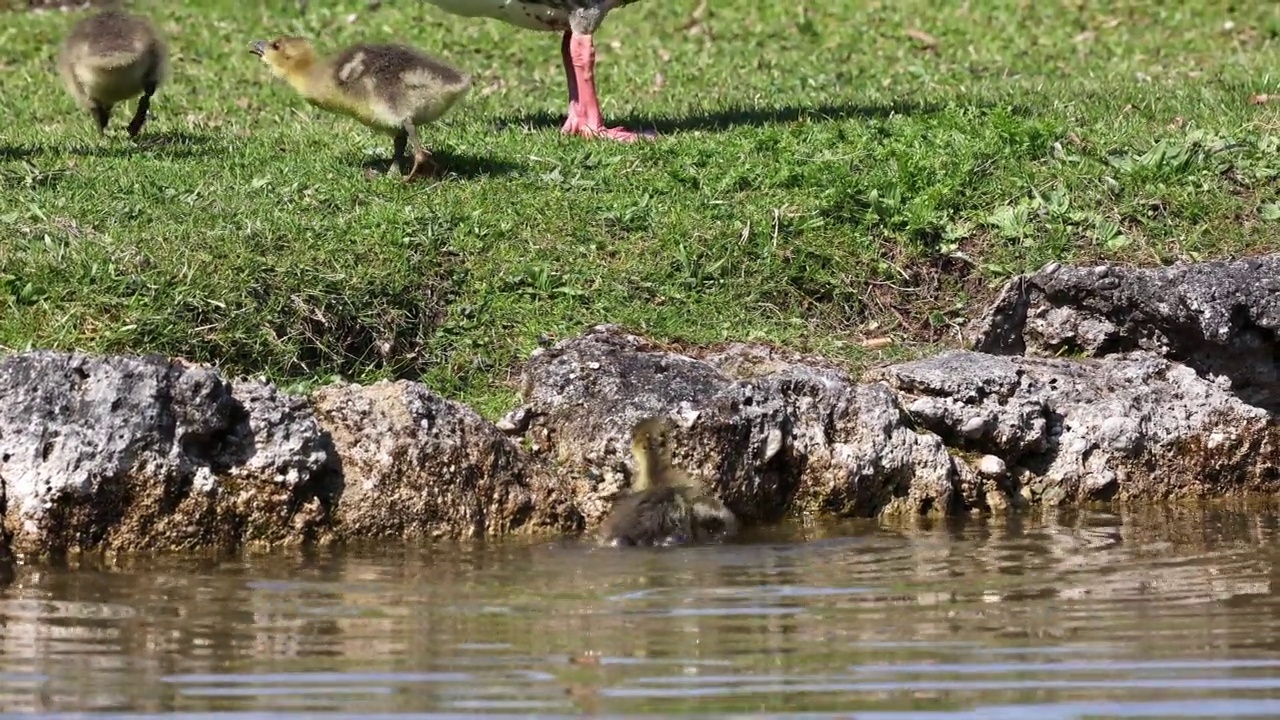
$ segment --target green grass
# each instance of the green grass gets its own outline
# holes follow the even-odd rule
[[[699,13],[696,0],[648,0],[612,13],[599,35],[599,84],[608,120],[658,127],[660,142],[630,146],[560,137],[565,98],[557,36],[443,14],[419,0],[388,0],[374,13],[361,0],[319,1],[301,18],[290,0],[169,3],[135,0],[171,38],[173,79],[158,95],[140,146],[122,135],[133,104],[117,109],[113,134],[101,139],[63,90],[52,64],[57,42],[78,12],[0,14],[0,77],[5,111],[0,140],[0,347],[166,352],[299,386],[332,378],[413,377],[492,416],[513,402],[510,375],[543,334],[561,338],[599,322],[617,322],[666,341],[766,340],[858,364],[917,353],[955,340],[955,331],[1008,276],[1054,261],[1153,264],[1225,257],[1276,249],[1280,210],[1280,10],[1275,2],[924,0],[718,0]],[[250,39],[287,32],[318,37],[327,45],[401,38],[474,72],[477,84],[466,103],[423,136],[457,172],[441,181],[403,185],[396,176],[366,179],[363,166],[388,158],[391,141],[299,102],[246,51]],[[898,340],[889,350],[863,350],[861,340],[888,334]]]

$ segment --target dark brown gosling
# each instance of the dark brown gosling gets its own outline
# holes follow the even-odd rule
[[[307,102],[316,107],[352,118],[377,131],[394,137],[394,162],[398,164],[406,182],[423,173],[435,173],[438,169],[418,135],[419,128],[440,118],[467,94],[472,84],[469,75],[418,50],[400,44],[359,44],[351,46],[330,57],[320,57],[308,39],[297,37],[281,37],[270,41],[254,41],[249,47],[271,70],[274,75],[283,79]],[[412,146],[413,162],[407,173],[405,150]]]
[[[140,95],[134,116],[127,129],[129,135],[134,138],[140,133],[146,121],[152,98],[165,79],[168,59],[166,45],[147,19],[113,8],[85,18],[75,25],[62,44],[58,58],[59,71],[68,90],[79,106],[92,113],[101,133],[106,131],[114,105]]]
[[[709,542],[725,538],[737,531],[736,517],[718,498],[707,492],[685,472],[672,465],[670,449],[670,424],[663,417],[648,417],[636,424],[632,432],[632,452],[636,467],[630,493],[617,502],[602,524],[599,533],[600,543],[613,546],[646,546]]]

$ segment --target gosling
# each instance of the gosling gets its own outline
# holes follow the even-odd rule
[[[283,79],[312,106],[353,118],[375,130],[395,137],[393,162],[399,166],[405,182],[424,172],[435,173],[437,169],[431,155],[418,138],[418,126],[433,122],[450,110],[471,88],[471,79],[468,74],[410,47],[398,44],[356,44],[329,58],[319,58],[311,43],[304,38],[288,36],[269,41],[253,41],[249,49],[266,63],[274,75]],[[407,174],[405,150],[411,144],[413,151],[413,163]]]
[[[58,59],[59,71],[69,92],[81,108],[90,112],[96,121],[102,134],[106,131],[114,105],[140,95],[135,114],[127,129],[129,137],[137,137],[145,124],[151,101],[166,76],[168,62],[166,45],[146,19],[117,9],[108,9],[79,21],[63,42]]]
[[[706,492],[686,473],[671,464],[669,424],[663,418],[652,416],[642,420],[633,427],[631,449],[636,468],[630,493],[618,501],[601,526],[599,533],[601,543],[608,546],[667,545],[709,541],[728,537],[736,531],[737,523],[734,514],[717,498]]]

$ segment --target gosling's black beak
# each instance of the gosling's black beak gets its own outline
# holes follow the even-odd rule
[[[260,57],[262,57],[265,51],[266,46],[266,42],[261,40],[252,41],[249,46],[250,52]]]

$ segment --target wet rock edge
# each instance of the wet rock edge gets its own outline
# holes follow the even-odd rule
[[[626,429],[644,413],[669,412],[684,428],[674,449],[677,460],[709,484],[746,523],[766,523],[790,516],[946,515],[1079,505],[1096,501],[1153,502],[1181,498],[1274,496],[1280,476],[1280,255],[1151,269],[1051,266],[1011,281],[966,332],[969,348],[850,376],[829,362],[764,345],[740,343],[674,352],[616,326],[601,325],[533,354],[524,371],[521,405],[496,423],[411,381],[332,385],[298,398],[258,380],[225,378],[213,368],[155,356],[105,356],[33,350],[0,358],[0,553],[32,557],[91,550],[137,553],[375,539],[477,538],[521,534],[573,534],[593,529],[629,479]]]

